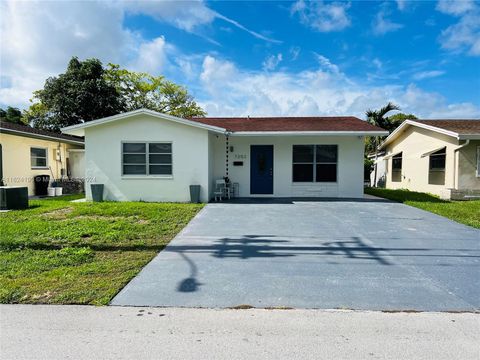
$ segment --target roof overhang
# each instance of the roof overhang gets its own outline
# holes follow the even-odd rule
[[[203,129],[217,133],[225,133],[226,129],[201,123],[199,122],[188,120],[178,117],[169,115],[146,109],[140,109],[123,113],[79,124],[62,128],[61,131],[66,134],[78,136],[85,136],[85,129],[88,128],[106,124],[139,115],[147,115],[161,119],[170,121],[194,127]]]
[[[385,160],[388,160],[397,155],[401,153],[403,151],[397,151],[397,152],[383,156],[384,161]]]
[[[238,131],[229,133],[230,136],[384,136],[388,135],[388,131]]]
[[[384,149],[386,145],[387,145],[397,138],[408,126],[415,126],[421,128],[439,133],[444,135],[453,137],[460,140],[463,139],[473,139],[467,136],[474,136],[480,138],[480,135],[461,135],[455,132],[440,128],[430,125],[417,122],[413,120],[406,120],[391,133],[379,147],[379,149]]]
[[[0,133],[2,133],[22,136],[32,138],[51,141],[64,143],[76,145],[84,145],[84,142],[80,140],[68,139],[61,138],[53,136],[51,136],[40,134],[32,133],[24,131],[19,130],[11,129],[0,128]]]
[[[384,136],[388,135],[388,131],[237,131],[233,132],[221,127],[206,124],[196,121],[189,120],[182,118],[161,113],[146,109],[136,110],[79,124],[67,127],[61,129],[63,133],[78,136],[85,136],[85,129],[114,122],[120,120],[139,115],[147,115],[161,119],[170,121],[190,126],[207,130],[215,133],[219,133],[231,136],[318,136]]]
[[[441,146],[443,147],[436,148],[425,153],[424,153],[419,157],[423,158],[429,156],[434,153],[445,148],[445,146]]]

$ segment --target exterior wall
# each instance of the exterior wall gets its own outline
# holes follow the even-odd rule
[[[68,157],[68,149],[78,149],[83,148],[80,146],[67,144],[61,142],[39,139],[23,136],[1,133],[0,136],[0,143],[2,144],[3,160],[3,175],[5,184],[13,186],[27,186],[29,195],[34,195],[34,182],[33,177],[37,175],[49,175],[51,179],[53,174],[57,179],[62,177],[61,168],[66,176],[66,160]],[[47,148],[47,167],[40,169],[31,169],[30,147]],[[57,160],[56,152],[60,148],[60,161]],[[48,166],[53,170],[51,172]]]
[[[234,146],[234,151],[229,154],[229,177],[231,181],[239,183],[239,197],[249,197],[254,196],[263,197],[272,195],[250,195],[250,145],[273,145],[274,169],[273,184],[275,197],[353,197],[358,198],[363,197],[363,164],[364,138],[356,136],[333,137],[325,136],[282,136],[270,137],[254,136],[250,137],[242,136],[233,136],[229,139],[230,146]],[[319,145],[338,144],[337,177],[337,183],[292,183],[292,158],[293,146],[302,144]],[[213,161],[214,165],[212,182],[225,176],[226,153],[225,148],[225,135],[211,135],[213,146]],[[233,166],[233,161],[244,161],[243,166]]]
[[[457,190],[480,190],[480,175],[477,171],[477,147],[480,147],[480,139],[475,141],[471,141],[467,147],[461,148],[458,152],[458,175]],[[480,168],[478,171],[480,172]]]
[[[372,170],[370,174],[370,186],[377,187],[385,187],[386,176],[387,166],[387,160],[384,159],[383,156],[379,156],[376,161],[375,160],[374,157],[371,159],[375,161],[375,162],[377,169],[376,174],[376,180],[375,177],[375,169]]]
[[[189,185],[194,184],[201,185],[201,201],[207,201],[209,192],[208,169],[209,150],[208,131],[201,129],[160,119],[147,115],[137,115],[137,116],[85,129],[86,193],[87,199],[91,199],[90,183],[102,183],[105,187],[104,196],[105,200],[124,201],[161,201],[184,202],[190,201]],[[172,142],[172,176],[149,176],[134,175],[122,176],[121,161],[121,141]]]
[[[71,177],[75,179],[77,178],[84,179],[85,177],[85,152],[82,150],[70,150],[68,152],[70,168],[70,173]]]
[[[442,196],[445,189],[454,188],[456,181],[455,177],[458,172],[453,170],[456,167],[455,154],[454,150],[459,146],[458,141],[452,137],[444,135],[421,128],[411,126],[406,129],[404,133],[387,147],[387,155],[402,152],[402,177],[401,181],[397,182],[392,181],[392,159],[387,159],[387,166],[386,187],[392,189],[408,189],[413,191],[426,192]],[[440,148],[446,146],[445,185],[439,185],[429,184],[429,156],[420,157],[426,153]]]

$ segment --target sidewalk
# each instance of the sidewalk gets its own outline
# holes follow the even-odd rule
[[[338,359],[478,359],[480,355],[480,315],[469,313],[396,313],[308,310],[226,310],[170,308],[97,307],[81,306],[0,305],[0,358],[7,359],[161,359]]]

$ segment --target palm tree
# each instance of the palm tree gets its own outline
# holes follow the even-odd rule
[[[396,110],[400,110],[400,108],[396,105],[389,101],[387,105],[378,110],[374,110],[368,109],[366,112],[367,121],[371,124],[382,128],[391,132],[393,129],[392,124],[389,120],[385,115],[391,111]],[[377,176],[377,167],[378,147],[380,144],[381,137],[373,137],[367,145],[367,149],[370,148],[370,151],[373,148],[375,152],[374,175],[374,186],[376,186]]]

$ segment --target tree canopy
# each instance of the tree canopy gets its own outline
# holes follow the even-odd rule
[[[106,78],[108,83],[115,87],[120,96],[126,111],[130,111],[142,108],[148,108],[148,109],[181,117],[204,116],[205,112],[199,107],[185,88],[172,82],[167,80],[162,76],[155,76],[142,72],[135,72],[120,68],[119,65],[109,63],[106,72]]]
[[[367,121],[373,125],[378,126],[386,130],[390,133],[396,129],[402,122],[408,119],[417,119],[416,115],[410,114],[399,113],[389,116],[385,116],[390,112],[396,110],[401,110],[398,106],[390,102],[387,105],[377,110],[373,110],[369,109],[366,112]],[[365,152],[366,154],[375,152],[377,148],[380,144],[382,137],[371,137],[366,140]]]
[[[4,121],[19,124],[25,125],[25,123],[23,119],[22,118],[22,113],[19,109],[14,107],[8,106],[6,110],[2,108],[0,108],[0,121]]]
[[[105,70],[98,59],[88,59],[82,62],[74,56],[69,62],[66,72],[55,77],[50,77],[46,81],[43,89],[34,92],[34,103],[25,113],[26,120],[33,122],[33,126],[59,132],[61,127],[72,125],[112,115],[121,112],[124,108],[115,87],[105,79]]]
[[[116,114],[141,108],[145,108],[181,117],[204,116],[205,112],[199,107],[185,88],[167,80],[162,76],[155,76],[145,73],[129,71],[111,63],[105,69],[100,60],[92,58],[81,61],[74,56],[70,61],[65,73],[47,79],[43,89],[34,92],[31,106],[24,113],[24,122],[31,123],[35,127],[60,132],[60,128]]]

